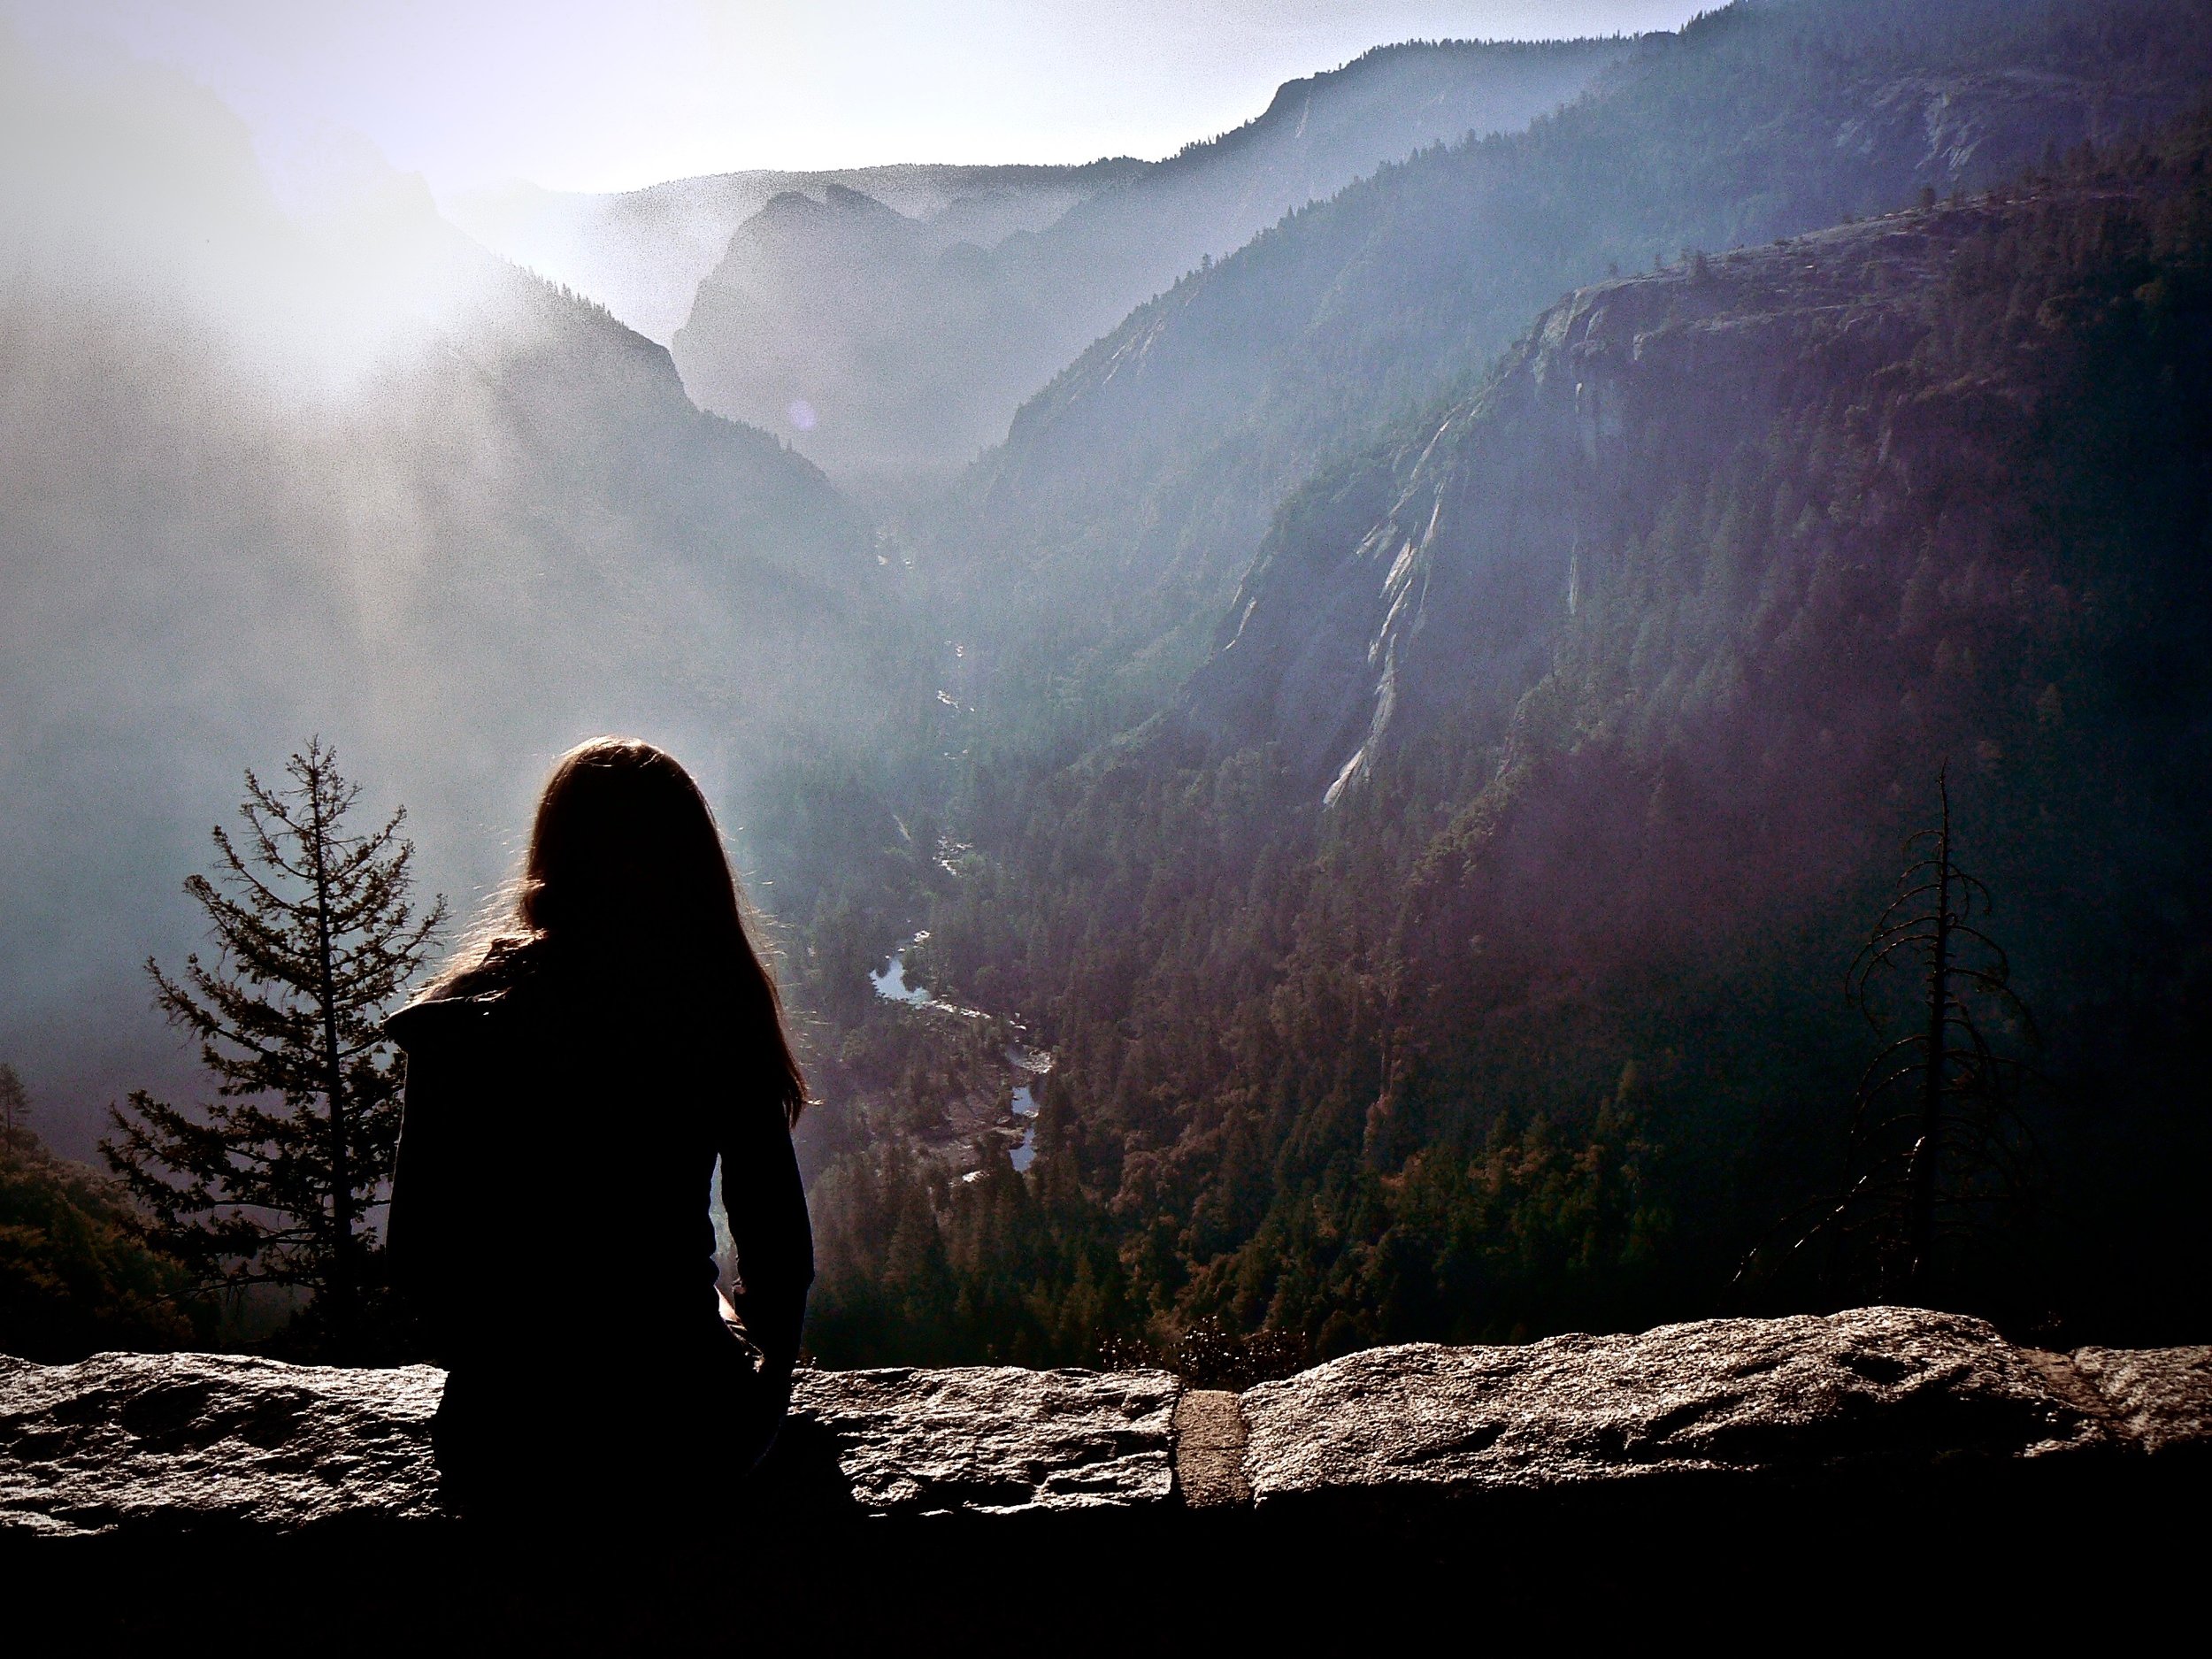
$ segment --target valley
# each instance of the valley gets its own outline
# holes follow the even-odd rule
[[[1033,1094],[1052,1068],[1052,1056],[1018,1040],[1006,1042],[1001,1053],[1006,1070],[1003,1102],[996,1093],[963,1097],[948,1103],[941,1120],[928,1126],[918,1144],[956,1171],[964,1183],[981,1179],[980,1159],[1002,1148],[1017,1173],[1026,1172],[1035,1158],[1038,1107]],[[906,954],[926,941],[926,931],[892,950],[882,971],[870,972],[870,984],[876,995],[892,1004],[999,1028],[1000,1023],[980,1010],[956,1006],[933,998],[923,986],[908,982],[904,960]]]
[[[855,1357],[868,1320],[949,1353],[1076,1356],[1110,1333],[1221,1326],[1294,1334],[1310,1356],[1412,1338],[1482,1341],[1865,1294],[1864,1266],[1789,1252],[1788,1217],[1837,1179],[1868,1031],[1836,989],[1943,769],[2046,1047],[2018,1130],[2051,1172],[2032,1225],[1961,1221],[1949,1293],[2012,1322],[2184,1329],[2175,1279],[2117,1264],[2187,1256],[2186,1195],[2126,1160],[2135,1136],[2191,1146],[2180,1033],[2147,1006],[2115,1048],[2088,1010],[2176,964],[2154,1002],[2173,1011],[2202,994],[2173,951],[2207,897],[2191,870],[2200,717],[2122,717],[2154,675],[2161,708],[2200,708],[2179,651],[2208,622],[2183,549],[2205,520],[2196,426],[2202,347],[2199,324],[2132,322],[2133,295],[2193,293],[2200,127],[2104,160],[2074,124],[2123,85],[2149,134],[2204,82],[2075,58],[2027,96],[1990,65],[2058,48],[2032,28],[1941,39],[1960,71],[1908,70],[1868,35],[1877,7],[1724,16],[1524,138],[1426,155],[1289,220],[1135,313],[1023,411],[914,542],[972,663],[961,777],[939,810],[971,851],[957,873],[916,871],[939,984],[1027,1012],[1059,1061],[1042,1098],[1036,1188],[936,1202],[940,1257],[835,1232],[823,1295]],[[1428,233],[1463,222],[1472,260],[1391,289],[1448,350],[1378,333],[1342,298],[1379,224]],[[1573,195],[1578,253],[1539,276],[1525,256],[1553,177],[1648,121],[1649,188]],[[1837,160],[1829,111],[1870,105],[1900,126]],[[1981,134],[1978,145],[1925,145],[1938,82],[1944,119]],[[1717,80],[1734,88],[1736,122],[1702,128]],[[1816,35],[1820,69],[1761,30]],[[1325,326],[1286,299],[1326,290]]]

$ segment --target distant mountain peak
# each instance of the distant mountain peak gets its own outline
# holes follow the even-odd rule
[[[733,233],[726,257],[698,287],[688,319],[671,340],[687,388],[702,405],[772,426],[798,399],[824,418],[791,435],[836,476],[926,488],[1003,438],[1017,407],[1087,345],[1184,273],[1241,247],[1291,211],[1426,146],[1473,133],[1517,129],[1577,95],[1629,47],[1619,42],[1511,47],[1410,45],[1284,86],[1262,115],[1217,138],[1079,190],[1056,175],[1018,184],[976,176],[940,212],[909,212],[832,180],[815,215],[765,211]],[[804,237],[780,234],[803,221]]]

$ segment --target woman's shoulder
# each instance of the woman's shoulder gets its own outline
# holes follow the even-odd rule
[[[533,1000],[530,993],[539,975],[541,950],[536,941],[521,937],[503,937],[492,940],[476,962],[449,972],[385,1022],[385,1033],[411,1052],[445,1035],[482,1029],[485,1022],[516,1014]]]

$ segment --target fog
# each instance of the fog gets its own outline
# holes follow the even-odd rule
[[[770,439],[696,411],[658,346],[480,249],[438,217],[421,183],[342,152],[273,182],[238,118],[176,74],[123,60],[58,64],[0,34],[0,1048],[23,1073],[57,1148],[84,1154],[105,1102],[132,1085],[183,1086],[186,1056],[150,1012],[140,964],[199,942],[181,879],[206,864],[208,826],[232,817],[245,766],[270,774],[313,732],[335,743],[370,811],[409,806],[425,881],[466,910],[503,873],[548,758],[592,732],[633,730],[672,745],[695,766],[733,826],[760,771],[833,731],[865,731],[865,711],[839,702],[880,639],[870,618],[884,573],[852,516],[814,471]]]
[[[1122,157],[1074,166],[971,166],[914,164],[810,172],[754,170],[679,180],[619,193],[552,191],[519,180],[454,194],[442,204],[449,218],[488,246],[532,270],[592,295],[627,325],[666,345],[689,317],[698,288],[730,253],[733,237],[777,196],[790,192],[820,203],[837,191],[856,191],[904,219],[920,222],[933,254],[960,242],[988,250],[1018,230],[1042,230],[1094,192],[1146,170],[1147,164]]]
[[[549,191],[518,182],[451,196],[447,211],[489,248],[603,301],[620,320],[671,347],[689,395],[702,406],[780,434],[847,488],[925,493],[1003,438],[1015,409],[1133,309],[1203,264],[1226,257],[1287,214],[1424,147],[1517,128],[1577,96],[1632,49],[1624,40],[1509,48],[1459,43],[1378,49],[1338,69],[1287,81],[1220,137],[1188,144],[1164,162],[1117,157],[1076,166],[896,165],[816,173],[744,171],[611,194]]]

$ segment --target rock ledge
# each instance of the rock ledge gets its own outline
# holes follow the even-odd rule
[[[862,1520],[999,1522],[1079,1514],[1174,1526],[1176,1516],[1293,1516],[1320,1504],[1382,1511],[1586,1494],[1691,1480],[1708,1490],[1918,1479],[1936,1471],[2196,1465],[2212,1446],[2212,1348],[2043,1354],[2009,1345],[1983,1321],[1920,1310],[1875,1307],[1821,1317],[1707,1321],[1623,1336],[1564,1336],[1516,1348],[1396,1347],[1364,1351],[1243,1394],[1186,1390],[1169,1374],[978,1368],[802,1373],[787,1432],[759,1487],[768,1509]],[[63,1539],[303,1534],[334,1526],[443,1532],[455,1520],[442,1505],[426,1430],[443,1382],[434,1369],[343,1371],[234,1356],[104,1354],[75,1364],[48,1366],[0,1357],[0,1546]]]

